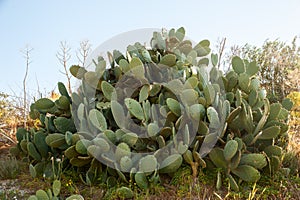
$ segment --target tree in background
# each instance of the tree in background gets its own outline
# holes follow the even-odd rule
[[[268,92],[272,101],[276,101],[281,100],[291,92],[294,91],[299,91],[299,82],[298,78],[300,74],[299,68],[300,54],[300,49],[297,45],[297,37],[294,37],[290,45],[277,39],[273,41],[267,40],[263,43],[262,47],[259,47],[247,44],[241,47],[237,46],[231,47],[230,52],[228,58],[230,59],[233,55],[237,55],[245,59],[255,60],[260,67],[259,75],[263,85]]]

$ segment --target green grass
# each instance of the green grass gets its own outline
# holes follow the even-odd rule
[[[209,170],[203,169],[199,170],[198,178],[192,178],[192,172],[190,166],[183,166],[177,172],[173,174],[172,178],[166,175],[161,176],[160,184],[153,185],[147,190],[141,190],[134,184],[130,182],[126,183],[119,181],[115,187],[110,187],[105,184],[96,184],[92,186],[88,186],[81,181],[78,175],[78,171],[74,171],[72,167],[63,173],[61,177],[62,189],[60,194],[61,200],[73,194],[80,194],[86,199],[122,199],[116,191],[117,187],[125,186],[131,188],[134,193],[134,199],[140,200],[169,199],[247,199],[300,199],[299,159],[296,154],[290,152],[285,155],[281,166],[291,168],[289,175],[284,170],[279,172],[272,176],[263,173],[261,179],[256,183],[247,183],[243,182],[239,184],[241,188],[239,192],[235,192],[228,189],[228,181],[223,173],[222,176],[223,184],[220,190],[215,190],[217,170]],[[28,171],[28,163],[23,163],[9,156],[5,158],[1,158],[0,163],[0,171],[1,179],[12,179],[12,186],[8,185],[8,189],[0,189],[0,199],[25,199],[40,189],[46,190],[51,188],[52,181],[41,178],[32,178]],[[16,188],[10,191],[9,187]]]
[[[12,179],[16,178],[18,174],[19,174],[22,167],[20,166],[21,162],[19,161],[14,157],[9,156],[0,160],[0,179]]]
[[[62,184],[61,197],[62,199],[73,194],[81,194],[86,199],[120,199],[116,191],[116,187],[125,186],[130,187],[134,192],[134,199],[140,200],[165,199],[248,199],[300,199],[300,181],[299,174],[287,176],[280,173],[273,177],[263,175],[259,181],[260,182],[250,184],[242,183],[240,192],[235,192],[228,190],[228,185],[224,176],[224,183],[220,190],[216,190],[215,187],[216,177],[217,173],[204,170],[200,172],[196,180],[191,177],[191,169],[188,167],[182,167],[174,175],[172,179],[166,176],[161,178],[161,184],[153,186],[147,190],[141,190],[135,184],[125,183],[110,188],[102,184],[102,185],[87,186],[78,180],[73,181],[73,173],[63,175],[61,180]],[[25,199],[39,189],[43,189],[46,190],[51,187],[51,181],[37,178],[33,179],[28,172],[19,176],[16,183],[20,185],[19,190],[27,191],[20,199],[24,198]],[[21,197],[21,193],[17,190],[13,191],[6,190],[8,191],[0,191],[0,199],[12,199],[14,196]]]

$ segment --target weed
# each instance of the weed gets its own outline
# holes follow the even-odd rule
[[[0,178],[3,179],[12,179],[16,178],[20,171],[20,164],[18,160],[14,157],[7,157],[1,160],[0,161]]]

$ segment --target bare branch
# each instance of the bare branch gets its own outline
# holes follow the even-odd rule
[[[69,93],[72,93],[71,86],[71,76],[69,74],[67,67],[67,62],[71,59],[71,55],[70,52],[71,48],[68,45],[66,41],[61,41],[60,44],[60,49],[57,53],[56,56],[61,65],[63,65],[64,70],[65,71],[60,73],[62,73],[67,77],[68,87],[67,85]]]
[[[42,95],[40,89],[39,80],[38,82],[37,76],[35,76],[36,80],[37,88],[37,93],[40,98],[42,98]]]
[[[89,40],[85,40],[80,42],[80,48],[79,48],[77,53],[76,51],[76,56],[79,62],[79,65],[83,67],[85,67],[86,63],[86,60],[88,56],[91,51],[91,43],[90,45]]]
[[[1,129],[0,130],[1,131],[0,134],[6,138],[7,139],[14,144],[18,143],[11,138],[12,137],[7,136],[6,132]]]
[[[218,51],[219,57],[218,61],[219,59],[218,65],[218,69],[220,69],[221,62],[224,51],[225,46],[226,42],[226,38],[227,37],[223,38],[222,39],[219,43],[219,50]]]
[[[25,129],[27,126],[27,99],[26,82],[28,74],[29,66],[30,65],[32,61],[30,59],[30,54],[33,49],[31,46],[30,48],[28,44],[25,48],[26,49],[21,50],[21,52],[26,60],[26,65],[25,74],[23,80],[23,93],[24,97],[23,102],[23,111],[24,125]]]

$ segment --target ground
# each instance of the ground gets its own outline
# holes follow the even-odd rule
[[[163,176],[161,185],[153,187],[150,191],[141,191],[135,186],[131,186],[134,190],[135,195],[134,199],[208,199],[300,199],[300,183],[299,172],[295,172],[293,176],[283,176],[282,174],[272,178],[263,176],[257,184],[244,186],[245,189],[239,192],[228,191],[226,184],[219,190],[215,190],[215,181],[216,173],[212,173],[208,174],[204,171],[200,172],[197,180],[192,180],[191,171],[189,167],[183,167],[172,179]],[[1,143],[0,150],[0,180],[0,199],[26,199],[40,189],[46,190],[51,188],[51,182],[40,178],[33,179],[28,172],[28,164],[12,159],[9,154],[9,149],[13,144],[6,141],[6,143]],[[113,189],[108,189],[107,186],[100,185],[96,186],[89,186],[85,185],[79,180],[74,180],[74,176],[66,174],[62,178],[62,188],[61,195],[62,199],[71,194],[80,194],[87,199],[119,199]],[[294,154],[292,158],[288,158],[286,162],[289,164],[294,161],[295,168],[299,167],[299,161],[295,165]],[[13,170],[17,168],[17,172],[13,175]],[[5,167],[9,169],[7,172],[3,170]],[[295,142],[293,142],[294,148],[296,148]],[[292,137],[296,138],[297,134]],[[10,178],[3,178],[5,176]],[[293,141],[299,141],[297,139]]]

